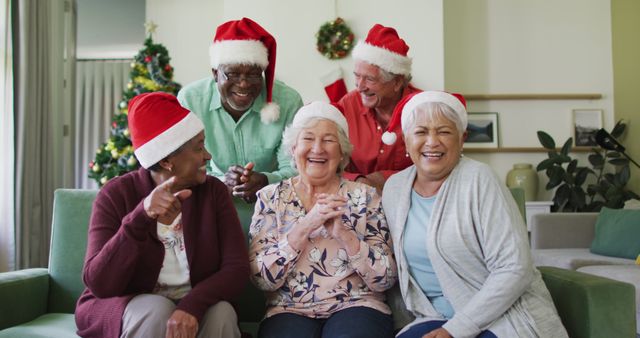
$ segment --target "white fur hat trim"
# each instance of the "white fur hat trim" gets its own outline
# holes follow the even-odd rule
[[[411,72],[412,61],[410,57],[404,56],[384,48],[375,46],[361,40],[354,48],[352,53],[353,59],[358,59],[377,66],[385,70],[394,74],[409,76]]]
[[[294,117],[292,122],[292,126],[297,128],[303,126],[309,119],[316,118],[321,118],[329,120],[335,123],[338,127],[344,131],[345,135],[349,135],[348,123],[343,114],[334,106],[328,103],[320,101],[314,101],[300,108]]]
[[[268,51],[264,44],[257,40],[224,40],[220,41],[214,41],[209,50],[211,67],[217,69],[219,65],[232,64],[255,64],[265,69],[269,63],[268,60]]]
[[[404,131],[411,115],[415,113],[416,107],[424,103],[431,102],[437,102],[445,104],[454,110],[458,114],[464,128],[466,129],[468,119],[466,109],[460,100],[451,94],[440,91],[426,91],[417,94],[410,99],[405,105],[402,111],[401,118],[401,123],[402,129]]]

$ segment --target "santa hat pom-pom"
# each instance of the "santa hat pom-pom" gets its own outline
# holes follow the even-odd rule
[[[393,132],[392,132],[387,131],[383,133],[382,138],[383,143],[388,144],[386,145],[391,145],[395,143],[397,139],[397,135]]]
[[[275,103],[271,102],[269,103],[268,103],[262,108],[260,112],[261,120],[263,124],[269,124],[278,120],[279,119],[280,111],[279,105]]]

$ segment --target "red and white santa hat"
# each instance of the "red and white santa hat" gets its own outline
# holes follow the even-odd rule
[[[291,125],[294,128],[301,128],[305,126],[306,122],[314,118],[320,118],[332,121],[336,124],[338,128],[342,130],[347,138],[349,134],[349,130],[347,121],[343,114],[336,105],[320,101],[314,101],[301,107],[295,115]]]
[[[205,129],[204,125],[197,116],[181,106],[177,99],[174,95],[163,92],[153,92],[138,95],[130,100],[128,108],[128,125],[136,157],[142,166],[147,169],[163,159]]]
[[[411,58],[407,56],[409,47],[399,36],[394,28],[382,26],[376,23],[370,30],[365,40],[358,43],[354,48],[352,55],[354,59],[361,60],[379,67],[391,73],[408,76],[411,74],[411,68],[412,62]]]
[[[266,124],[276,121],[279,117],[279,107],[276,103],[272,102],[272,93],[274,80],[276,57],[276,42],[274,37],[262,27],[251,19],[245,18],[226,22],[218,27],[212,44],[209,51],[211,67],[217,70],[220,65],[231,64],[242,64],[257,65],[264,69],[266,86],[266,98],[267,104],[262,108],[260,113],[262,122]]]
[[[466,101],[462,95],[457,93],[449,93],[441,91],[424,91],[405,96],[395,107],[388,125],[387,130],[382,136],[382,140],[385,144],[390,145],[394,144],[397,139],[397,135],[393,131],[400,124],[403,130],[404,130],[410,118],[415,112],[416,108],[423,103],[434,102],[442,103],[450,107],[453,111],[457,113],[464,129],[466,130],[467,120]]]

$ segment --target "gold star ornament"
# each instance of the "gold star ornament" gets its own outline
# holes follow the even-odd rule
[[[156,30],[158,26],[153,21],[149,21],[144,24],[147,34],[151,34],[155,33]]]

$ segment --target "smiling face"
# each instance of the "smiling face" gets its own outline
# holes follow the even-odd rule
[[[178,151],[168,156],[166,160],[171,169],[170,174],[176,177],[176,182],[183,188],[189,187],[204,183],[206,179],[206,164],[211,158],[211,156],[204,146],[204,132],[201,132],[181,146]]]
[[[217,83],[218,89],[223,107],[229,112],[236,115],[241,115],[249,109],[255,100],[261,94],[263,83],[263,71],[261,67],[254,65],[235,64],[233,65],[221,65],[213,71],[214,78]]]
[[[299,133],[292,151],[295,163],[302,180],[313,185],[322,185],[328,183],[336,177],[339,165],[342,159],[342,155],[338,133],[338,128],[334,122],[325,119],[321,119],[308,128],[302,129]]]
[[[393,108],[400,99],[403,88],[403,82],[400,76],[394,76],[391,80],[385,81],[382,76],[379,67],[370,64],[361,60],[356,60],[354,67],[355,84],[364,106],[371,109],[382,109]]]
[[[461,156],[465,134],[459,132],[454,122],[448,119],[440,113],[436,112],[429,118],[424,113],[416,112],[416,117],[415,121],[408,131],[405,136],[406,147],[413,162],[416,166],[418,176],[417,181],[441,184],[449,175],[459,161]]]

